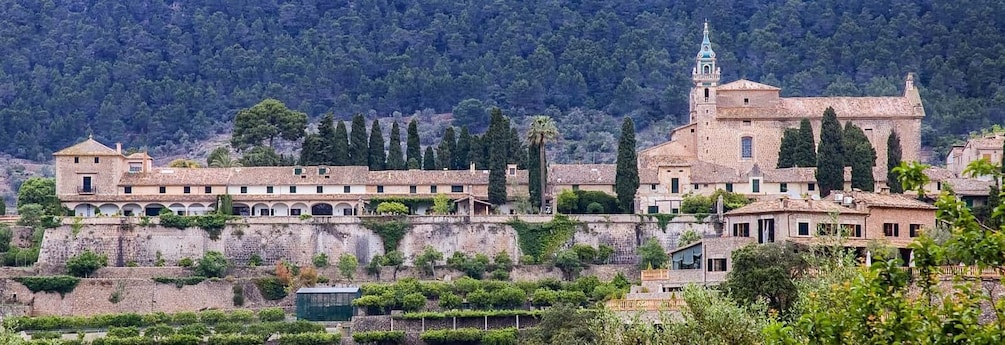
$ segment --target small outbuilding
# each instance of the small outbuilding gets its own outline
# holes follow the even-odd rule
[[[302,288],[296,291],[296,315],[298,319],[313,321],[349,321],[355,313],[355,308],[352,304],[352,301],[362,296],[359,287],[312,287],[310,288]]]

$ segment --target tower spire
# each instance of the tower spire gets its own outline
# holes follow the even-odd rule
[[[703,25],[703,37],[700,49],[696,57],[696,64],[693,73],[693,79],[696,84],[701,84],[714,85],[718,83],[719,79],[719,69],[716,65],[716,56],[714,51],[712,50],[709,35],[709,28],[707,18]]]

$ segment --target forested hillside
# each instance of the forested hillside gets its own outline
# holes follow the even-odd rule
[[[899,95],[905,74],[917,71],[928,113],[923,132],[925,145],[942,146],[956,135],[1004,121],[1005,115],[1005,34],[1005,3],[995,0],[955,1],[889,0],[768,1],[764,0],[681,2],[644,0],[524,1],[369,0],[355,1],[293,0],[122,1],[118,0],[0,0],[4,13],[0,25],[0,151],[36,160],[93,132],[97,139],[170,151],[227,130],[236,112],[271,96],[314,118],[330,111],[343,120],[362,112],[370,119],[399,112],[407,116],[415,112],[444,113],[459,110],[453,121],[481,131],[489,123],[483,107],[499,106],[520,125],[526,116],[541,113],[554,117],[562,134],[558,160],[584,160],[613,158],[618,117],[632,116],[640,130],[650,129],[639,144],[652,144],[686,116],[689,73],[700,41],[702,19],[708,18],[725,82],[742,77],[782,86],[785,95]]]

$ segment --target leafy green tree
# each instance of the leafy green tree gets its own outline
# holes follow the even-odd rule
[[[701,236],[694,229],[690,228],[682,232],[678,240],[677,247],[683,247],[689,244],[694,243],[701,240]]]
[[[365,120],[362,114],[357,114],[352,118],[349,146],[349,153],[351,161],[351,165],[356,166],[369,166],[369,154]]]
[[[788,168],[796,166],[795,163],[796,155],[796,151],[799,147],[799,129],[788,128],[784,130],[779,149],[778,157],[777,168]]]
[[[423,156],[422,167],[423,170],[436,170],[436,158],[432,147],[427,145],[425,152]]]
[[[313,265],[317,268],[324,268],[328,266],[329,264],[329,259],[326,253],[318,253],[312,257],[312,261]],[[260,265],[261,260],[257,260],[259,261],[258,265]]]
[[[488,168],[488,159],[487,148],[485,147],[483,142],[484,136],[473,135],[471,139],[471,147],[468,158],[469,162],[475,165],[476,169],[480,170],[484,170]]]
[[[62,215],[62,208],[56,196],[55,179],[51,178],[31,177],[24,181],[18,190],[17,205],[18,209],[25,205],[34,204],[40,205],[45,215]]]
[[[639,265],[640,269],[656,269],[664,267],[669,260],[669,256],[660,244],[655,238],[649,238],[643,245],[639,246],[638,250],[639,258],[640,256]]]
[[[465,99],[452,108],[453,118],[453,125],[460,127],[469,127],[475,130],[480,130],[486,128],[487,123],[486,110],[482,102],[476,99]]]
[[[640,184],[639,180],[638,163],[636,150],[635,129],[634,124],[630,117],[626,117],[623,122],[618,147],[618,153],[616,165],[615,190],[622,212],[627,213],[634,213],[635,197]]]
[[[398,272],[401,268],[404,263],[404,255],[399,251],[395,250],[385,254],[384,259],[382,263],[385,266],[394,267],[392,279],[397,280],[396,276]]]
[[[490,170],[488,192],[489,202],[495,205],[501,205],[507,202],[506,178],[505,171],[507,165],[509,134],[508,122],[504,117],[500,109],[494,108],[491,112],[491,118],[489,128],[485,136],[485,140],[489,146],[489,166]]]
[[[553,120],[547,116],[535,116],[532,120],[527,136],[528,145],[539,150],[535,156],[539,161],[535,163],[539,171],[535,173],[537,185],[533,186],[539,200],[538,207],[540,207],[540,211],[543,215],[545,202],[545,192],[547,189],[547,166],[546,152],[545,148],[548,143],[555,140],[559,135],[558,130]]]
[[[374,255],[368,263],[366,267],[367,274],[375,276],[380,281],[380,277],[381,269],[384,264],[386,260],[384,256],[380,255]]]
[[[357,269],[359,264],[356,257],[348,253],[343,253],[339,258],[337,265],[338,269],[340,273],[345,279],[349,280],[353,279],[353,276]]]
[[[443,136],[437,149],[437,169],[444,170],[442,169],[453,170],[457,168],[453,166],[454,162],[453,157],[456,150],[456,137],[453,127],[448,127],[445,131]]]
[[[461,130],[457,142],[456,150],[453,151],[454,167],[458,170],[464,170],[469,169],[470,163],[471,142],[472,138],[468,129],[465,125]]]
[[[245,152],[244,156],[241,158],[240,162],[241,166],[253,167],[266,166],[281,166],[283,161],[282,158],[275,150],[270,147],[264,146],[256,146]]]
[[[379,122],[376,118],[372,123],[370,132],[368,152],[369,152],[368,161],[368,166],[371,171],[380,171],[385,169],[386,161],[385,143]]]
[[[810,121],[806,117],[800,120],[800,125],[796,142],[796,148],[793,153],[793,164],[797,167],[816,167],[817,161],[817,153],[813,131]]]
[[[408,168],[402,151],[400,139],[400,129],[397,121],[394,121],[391,129],[389,143],[387,162],[387,168],[390,170],[405,170]]]
[[[571,190],[565,189],[558,194],[556,204],[557,212],[567,214],[571,214],[578,213],[578,206],[579,202],[578,195]]]
[[[414,260],[416,266],[420,268],[421,272],[426,275],[435,277],[435,267],[438,261],[443,260],[443,254],[430,245],[426,245],[423,250]]]
[[[909,163],[902,161],[900,165],[892,170],[897,176],[897,180],[901,185],[902,189],[906,191],[910,190],[916,192],[919,199],[925,199],[925,187],[930,181],[929,177],[924,172],[929,166],[919,162],[914,161]]]
[[[88,277],[100,268],[107,266],[107,256],[102,254],[100,255],[89,250],[83,252],[66,260],[66,269],[68,274],[78,277]]]
[[[438,193],[433,199],[433,203],[432,210],[434,214],[441,215],[446,215],[450,213],[451,209],[451,201],[444,193]]]
[[[417,123],[414,117],[409,123],[407,131],[406,152],[406,161],[409,165],[408,169],[420,169],[423,162],[423,158],[421,155],[421,149]],[[410,165],[414,160],[415,166]]]
[[[377,206],[376,211],[378,214],[382,214],[403,215],[409,213],[409,207],[400,202],[390,201],[385,201],[387,202],[382,202]]]
[[[898,184],[897,174],[892,171],[902,163],[902,149],[899,136],[894,128],[888,137],[887,144],[887,184],[891,193],[903,193],[903,189],[899,182]]]
[[[991,176],[997,184],[1000,179],[1001,167],[994,163],[993,163],[987,158],[982,158],[972,161],[966,166],[962,172],[963,175],[972,178],[976,178],[984,176]]]
[[[817,184],[820,190],[820,195],[824,196],[829,195],[832,190],[843,190],[844,180],[844,166],[843,137],[841,127],[833,108],[828,107],[824,112],[821,128],[820,144],[818,148],[816,178]]]
[[[200,259],[198,261],[196,265],[195,271],[197,275],[208,277],[223,277],[229,265],[226,259],[222,253],[215,251],[209,251]]]
[[[186,159],[176,159],[169,162],[168,167],[177,168],[201,168],[200,164],[194,160]]]
[[[289,141],[295,141],[300,139],[304,136],[307,123],[307,114],[288,109],[282,102],[274,99],[266,99],[251,107],[240,110],[235,117],[231,145],[239,151],[264,144],[270,147],[274,147],[274,139],[279,138]]]
[[[770,308],[786,313],[796,302],[799,296],[796,281],[803,273],[807,267],[807,263],[793,245],[789,244],[770,243],[762,245],[749,245],[734,251],[732,255],[732,268],[723,287],[728,294],[738,302],[750,305],[762,299],[766,300]]]

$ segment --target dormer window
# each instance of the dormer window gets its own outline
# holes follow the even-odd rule
[[[303,169],[301,168],[294,168],[294,174],[297,175],[302,175],[303,173]]]
[[[327,173],[327,169],[323,167],[319,167],[321,168],[318,168],[318,174],[321,175],[325,175]]]

